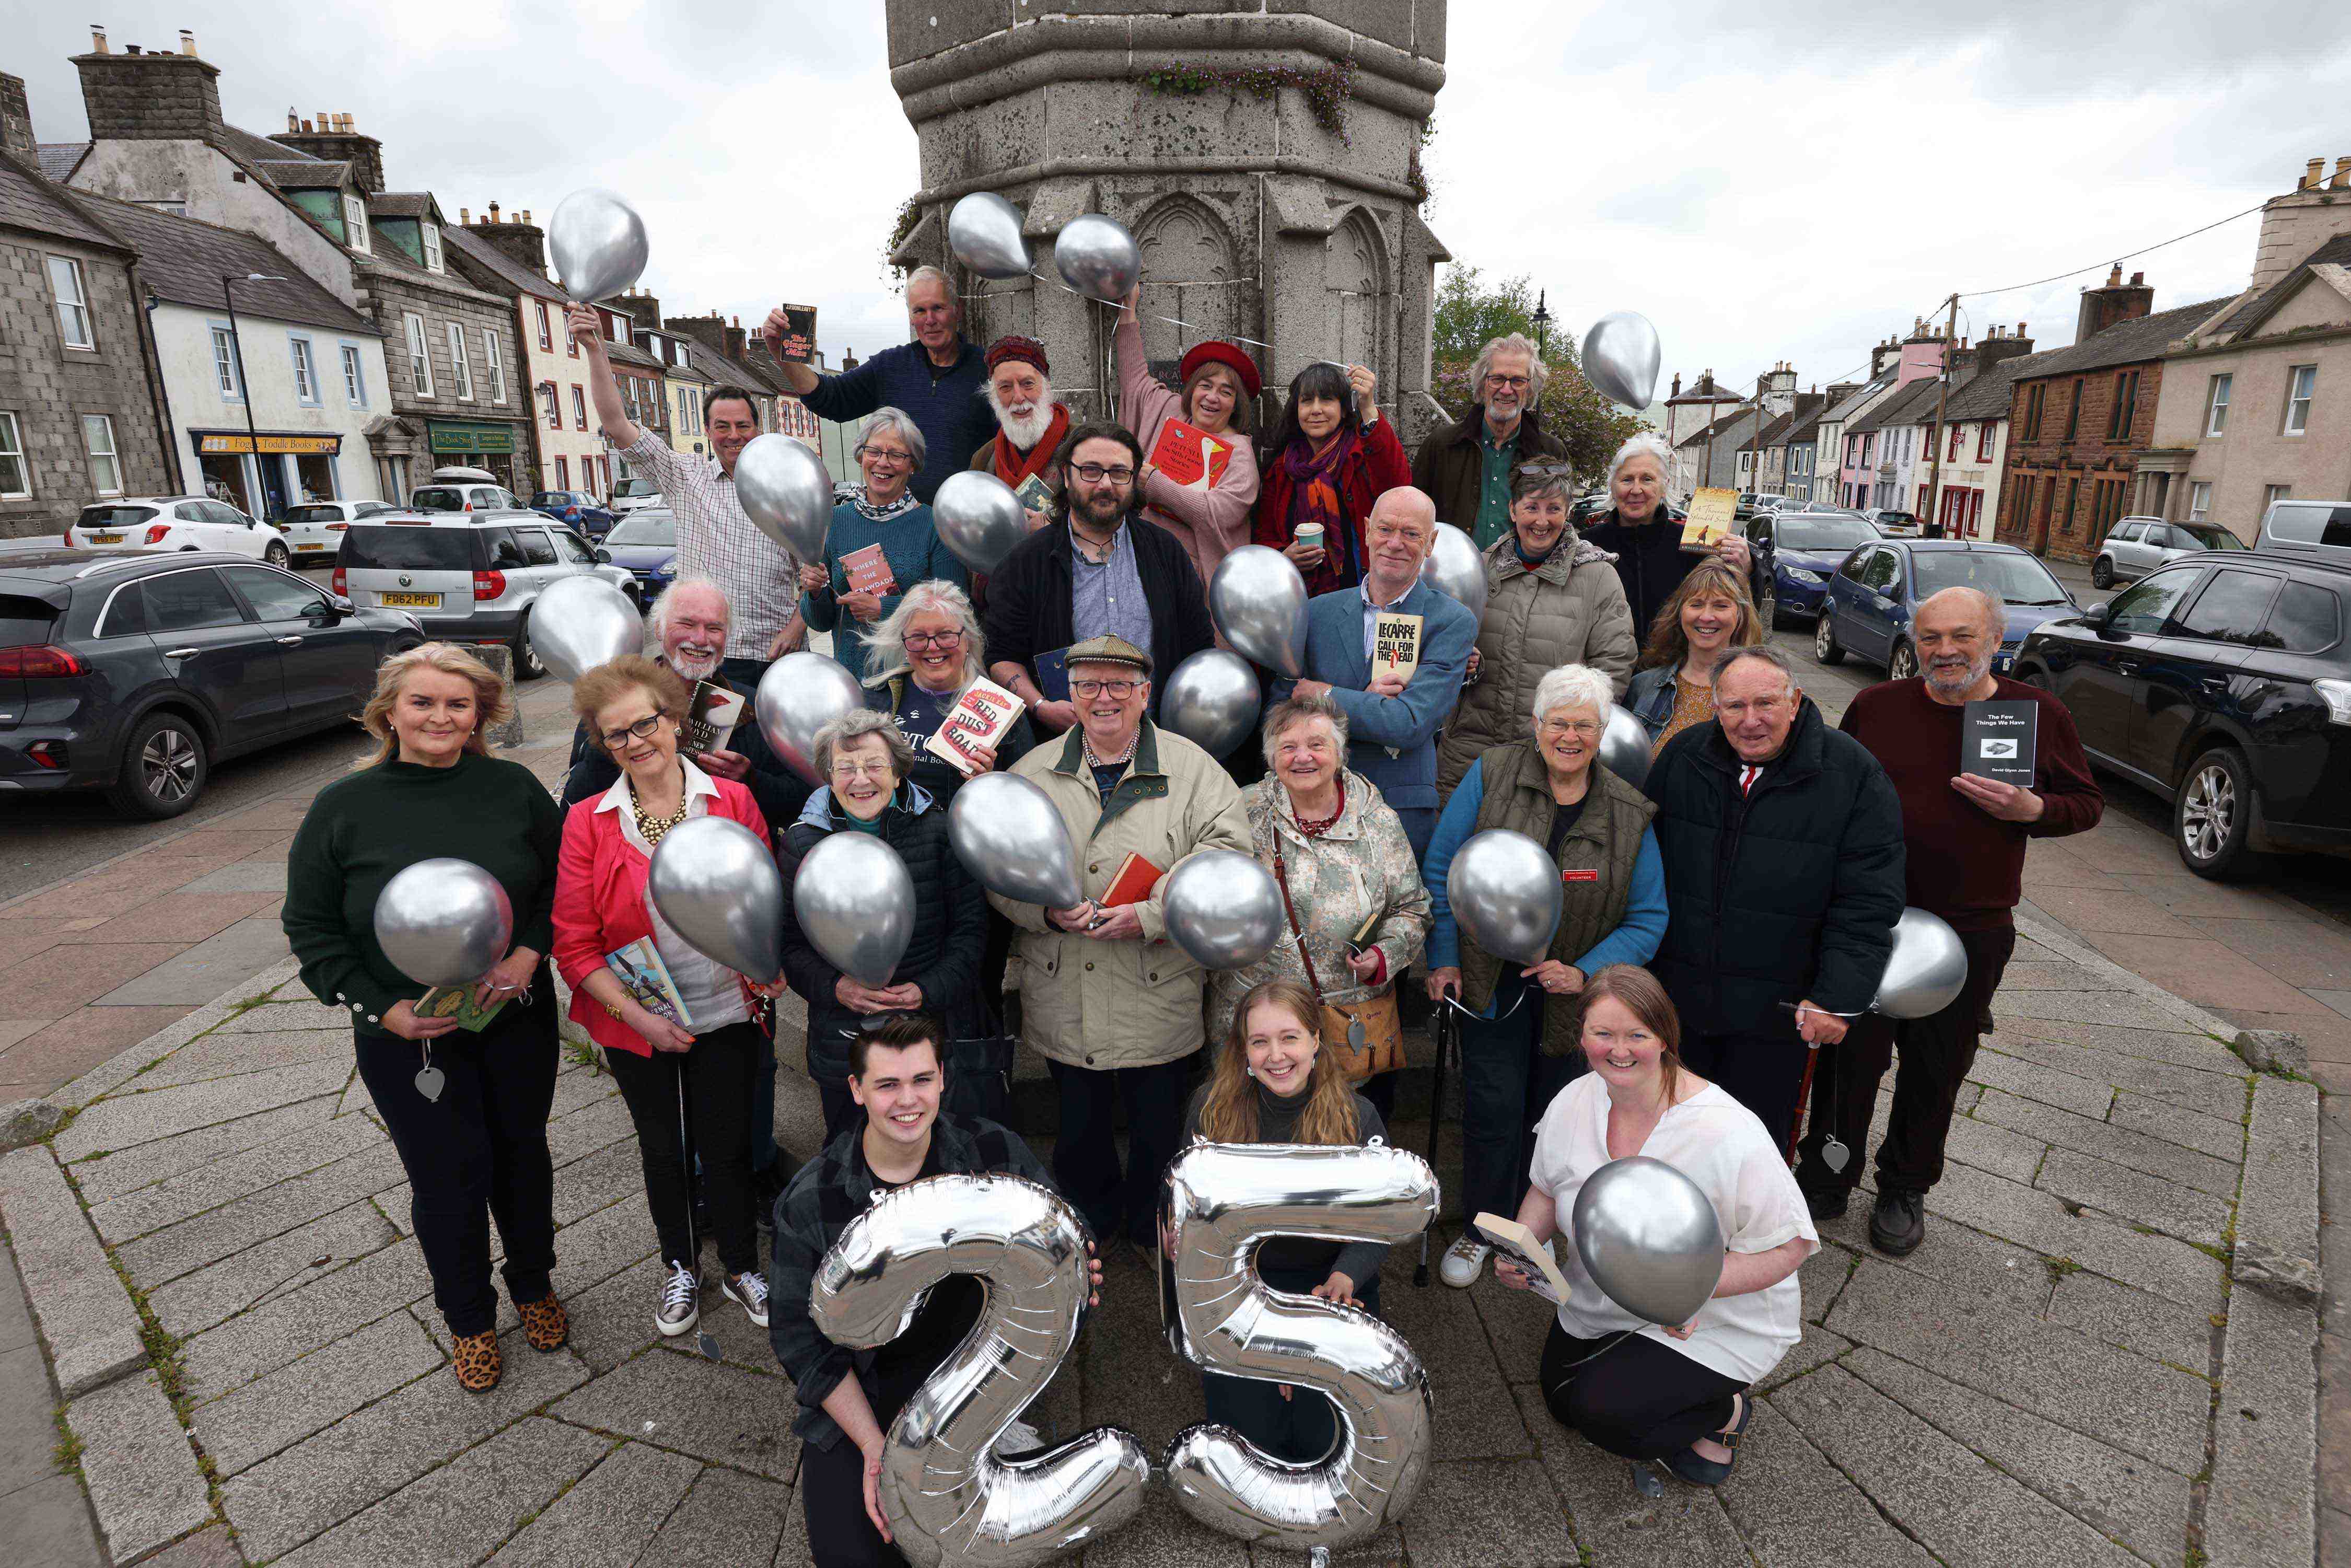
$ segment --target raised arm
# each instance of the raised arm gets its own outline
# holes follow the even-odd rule
[[[643,433],[630,418],[611,364],[601,317],[593,306],[575,302],[565,308],[566,329],[588,360],[590,391],[601,429],[617,447],[635,446]]]

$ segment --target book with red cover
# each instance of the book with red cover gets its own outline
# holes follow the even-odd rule
[[[1102,909],[1146,901],[1165,873],[1139,853],[1130,853],[1122,863],[1110,886],[1094,901]]]
[[[979,677],[968,687],[926,742],[925,747],[970,777],[982,770],[983,763],[977,753],[983,749],[992,750],[1027,706],[1018,695],[994,682]]]
[[[1235,447],[1228,439],[1211,434],[1180,420],[1169,419],[1164,426],[1150,458],[1154,466],[1173,482],[1180,486],[1207,489],[1221,480]]]
[[[875,543],[841,556],[839,562],[850,591],[886,595],[895,591],[896,585],[883,546]]]

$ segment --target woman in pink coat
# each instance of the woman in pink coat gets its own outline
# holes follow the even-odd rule
[[[1171,392],[1153,376],[1147,363],[1137,310],[1139,286],[1128,294],[1114,337],[1121,422],[1137,437],[1145,454],[1155,454],[1169,420],[1177,418],[1214,437],[1229,454],[1222,476],[1214,483],[1181,484],[1146,460],[1137,476],[1137,493],[1146,505],[1145,517],[1184,541],[1206,586],[1224,555],[1249,540],[1251,512],[1259,489],[1255,451],[1246,431],[1250,408],[1262,387],[1259,371],[1241,346],[1214,340],[1195,345],[1179,362],[1180,392]]]

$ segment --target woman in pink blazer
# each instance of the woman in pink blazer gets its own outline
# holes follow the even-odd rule
[[[706,774],[680,754],[678,740],[689,694],[674,673],[633,654],[590,670],[574,685],[573,703],[591,738],[611,752],[622,771],[609,791],[575,803],[564,822],[554,900],[555,959],[572,994],[570,1015],[601,1047],[631,1114],[640,1142],[646,1191],[666,1267],[654,1324],[664,1336],[685,1333],[697,1324],[702,1281],[682,1138],[689,1132],[725,1275],[720,1290],[764,1330],[768,1291],[759,1269],[750,1162],[754,1074],[760,1054],[764,992],[686,944],[658,915],[646,895],[651,854],[665,833],[694,815],[724,815],[768,840],[768,827],[744,785]]]
[[[1208,434],[1228,450],[1228,462],[1220,478],[1212,486],[1180,484],[1146,460],[1137,476],[1136,494],[1145,504],[1144,517],[1182,539],[1197,568],[1204,590],[1226,553],[1250,541],[1251,514],[1260,487],[1255,451],[1247,429],[1262,379],[1245,349],[1228,341],[1210,340],[1195,345],[1179,362],[1180,392],[1168,391],[1149,371],[1137,310],[1140,285],[1128,295],[1114,336],[1121,422],[1136,436],[1146,455],[1154,452],[1169,420],[1177,418]]]

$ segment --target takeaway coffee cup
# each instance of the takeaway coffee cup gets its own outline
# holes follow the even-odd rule
[[[1299,526],[1295,532],[1295,539],[1298,544],[1318,550],[1323,549],[1325,529],[1320,523],[1305,523]]]

